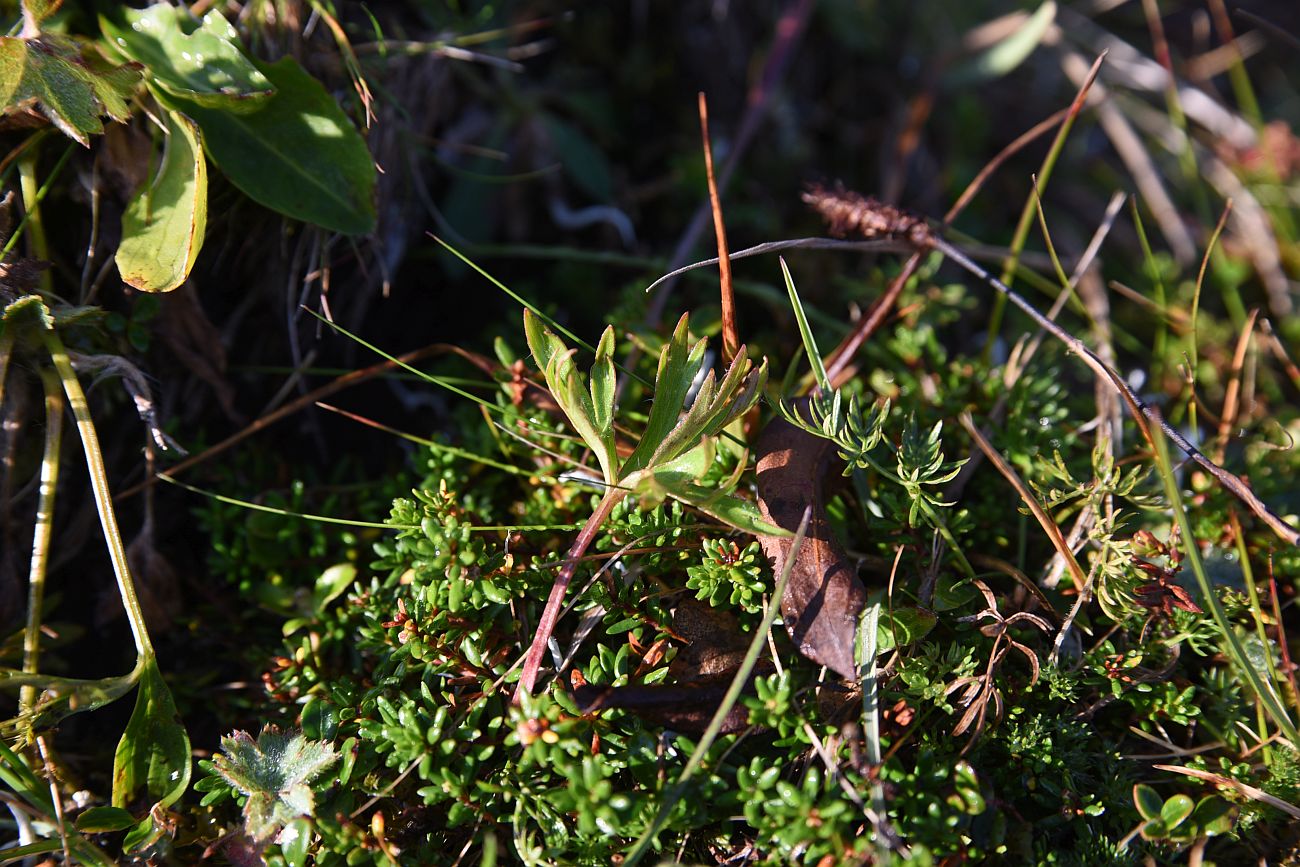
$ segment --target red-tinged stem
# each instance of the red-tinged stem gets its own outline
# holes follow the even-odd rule
[[[544,655],[557,623],[569,585],[579,562],[594,539],[599,528],[615,507],[629,492],[626,488],[609,487],[606,492],[570,547],[563,565],[554,582],[531,645],[526,656],[514,699],[517,704],[523,695],[531,695]]]

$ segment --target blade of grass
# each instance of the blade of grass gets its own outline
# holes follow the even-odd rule
[[[637,841],[623,863],[625,867],[634,867],[648,852],[673,806],[681,797],[689,780],[700,767],[722,728],[725,719],[739,698],[766,643],[766,636],[779,611],[784,592],[806,534],[812,513],[811,506],[806,508],[793,540],[791,553],[778,577],[762,621],[756,630],[745,655],[725,695],[677,781],[667,791],[653,821]]]
[[[820,353],[818,349],[789,269],[784,257],[780,257],[779,261],[785,283],[800,333],[804,349],[812,368],[819,390],[824,393],[831,392],[831,385]]]
[[[1300,733],[1286,711],[1273,685],[1266,682],[1252,663],[1225,612],[1205,570],[1169,455],[1164,437],[1157,434],[1152,437],[1157,471],[1163,483],[1175,521],[1180,531],[1181,543],[1196,580],[1204,605],[1219,628],[1223,645],[1240,679],[1249,685],[1273,722],[1293,746],[1300,745]]]
[[[358,423],[441,453],[496,469],[514,475],[530,478],[535,478],[550,484],[558,484],[559,480],[553,476],[504,463],[472,452],[402,431],[352,412],[318,401],[315,405],[327,411],[333,412]]]
[[[343,375],[332,381],[257,419],[232,435],[199,453],[170,467],[161,474],[169,479],[231,448],[248,437],[325,397],[399,367],[409,368],[410,364],[437,353],[457,350],[445,344],[433,344]],[[131,497],[156,483],[158,477],[153,477],[118,494],[116,499],[120,501]]]
[[[1037,173],[1040,188],[1045,188],[1050,180],[1053,170],[1074,122],[1085,104],[1087,96],[1106,56],[1104,50],[1095,60],[1069,108]],[[1034,197],[1030,196],[1026,201],[1011,241],[1009,254],[1004,266],[1001,278],[1002,283],[1008,285],[1013,278],[1031,226],[1035,209]],[[985,354],[987,360],[999,335],[1006,299],[1000,295],[995,299],[989,322]]]

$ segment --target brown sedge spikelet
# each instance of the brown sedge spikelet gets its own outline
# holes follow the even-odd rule
[[[926,246],[932,239],[930,227],[922,218],[877,200],[846,189],[838,184],[833,190],[819,185],[810,185],[801,198],[823,217],[828,224],[830,234],[839,237],[854,235],[867,239],[886,238],[903,238],[918,246]]]

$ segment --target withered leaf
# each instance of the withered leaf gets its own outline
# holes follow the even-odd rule
[[[792,639],[803,655],[847,678],[856,678],[854,647],[858,617],[866,604],[866,591],[853,563],[836,540],[825,511],[825,478],[835,455],[834,445],[777,417],[770,422],[757,442],[757,485],[760,510],[767,521],[790,531],[796,530],[808,505],[813,510],[806,538],[797,555],[781,604],[782,615]],[[781,573],[791,554],[792,538],[759,535],[760,544],[772,563],[774,573]]]

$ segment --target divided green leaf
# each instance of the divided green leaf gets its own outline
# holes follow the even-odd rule
[[[282,732],[268,725],[255,740],[246,732],[238,731],[222,739],[223,754],[214,756],[212,767],[235,789],[247,796],[244,811],[246,831],[257,842],[267,841],[281,828],[299,817],[313,815],[314,797],[310,784],[339,759],[338,754],[330,742],[309,740],[300,732]]]
[[[115,65],[105,60],[93,46],[79,44],[61,36],[45,35],[38,38],[0,37],[0,105],[5,116],[38,111],[64,133],[87,147],[90,136],[103,133],[102,115],[118,121],[125,121],[129,115],[128,100],[141,75],[135,64]]]

